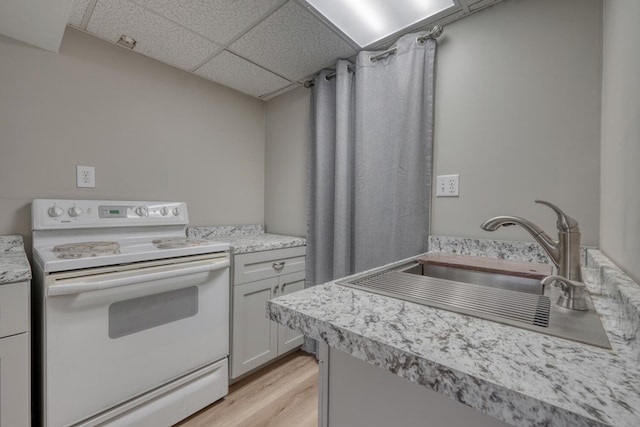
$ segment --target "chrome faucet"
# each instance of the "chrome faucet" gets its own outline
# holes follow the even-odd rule
[[[558,275],[562,276],[569,280],[579,282],[583,282],[580,262],[580,241],[581,235],[578,222],[567,215],[555,205],[549,202],[540,200],[534,202],[549,206],[557,215],[558,241],[555,240],[536,225],[525,219],[513,216],[498,216],[487,220],[481,226],[482,229],[488,231],[494,231],[503,226],[519,225],[531,234],[534,239],[539,243],[554,263],[558,270]]]

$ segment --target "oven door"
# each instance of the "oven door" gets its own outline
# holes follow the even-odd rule
[[[46,312],[44,361],[45,417],[47,426],[60,426],[74,423],[105,410],[227,356],[228,352],[229,287],[228,254],[219,254],[206,259],[201,256],[194,260],[187,258],[182,262],[163,265],[153,262],[151,268],[140,263],[140,268],[122,267],[122,271],[92,274],[90,269],[82,277],[71,277],[67,274],[52,274],[46,278],[44,287]]]

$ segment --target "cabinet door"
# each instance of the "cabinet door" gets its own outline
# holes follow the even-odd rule
[[[0,337],[14,335],[25,332],[29,329],[29,295],[30,285],[26,282],[19,282],[10,284],[0,285]]]
[[[30,426],[30,404],[29,345],[29,334],[24,333],[0,339],[0,427],[11,427],[16,426],[25,427]]]
[[[281,325],[278,325],[278,354],[282,354],[303,344],[303,334]],[[284,295],[300,290],[304,289],[304,285],[305,271],[294,273],[279,276],[280,290],[277,296]]]
[[[233,323],[231,361],[231,377],[235,378],[267,362],[277,356],[277,324],[266,317],[266,310],[267,300],[272,298],[278,285],[278,278],[274,277],[240,285],[233,286]]]

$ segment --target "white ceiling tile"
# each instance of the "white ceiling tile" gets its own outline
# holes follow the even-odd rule
[[[184,28],[129,1],[123,0],[99,0],[89,21],[87,31],[109,41],[116,42],[122,34],[132,37],[137,41],[135,51],[163,62],[187,70],[193,69],[222,47]]]
[[[248,59],[292,80],[299,80],[323,68],[333,64],[337,58],[346,58],[355,54],[356,50],[339,36],[323,24],[319,20],[303,7],[294,1],[291,1],[267,18],[230,46],[230,49]]]
[[[291,82],[276,75],[266,70],[227,51],[223,51],[194,72],[198,75],[255,97],[273,92],[291,84]]]
[[[225,0],[132,0],[220,44],[225,44],[244,32],[258,20],[284,3],[287,0],[237,0],[233,1]]]
[[[86,11],[91,1],[92,0],[74,0],[72,6],[72,7],[68,21],[68,24],[72,25],[76,27],[81,27],[82,22]]]

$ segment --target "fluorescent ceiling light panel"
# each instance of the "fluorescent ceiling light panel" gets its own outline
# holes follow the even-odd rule
[[[455,5],[453,0],[305,0],[316,10],[362,48],[424,20]]]

